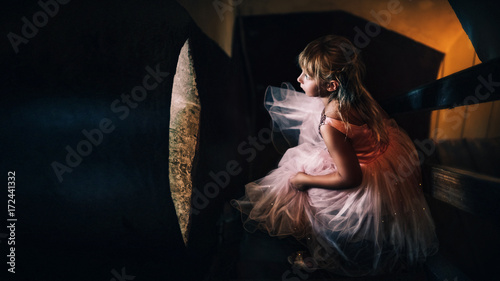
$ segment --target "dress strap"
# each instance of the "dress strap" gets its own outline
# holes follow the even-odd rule
[[[347,135],[346,133],[346,129],[342,121],[326,116],[323,112],[322,114],[320,123],[318,127],[319,134],[322,136],[321,133],[321,126],[327,124],[333,127],[345,135]]]
[[[335,119],[327,116],[323,113],[322,112],[321,120],[318,128],[321,135],[321,131],[320,129],[322,125],[326,125],[327,124],[333,127],[341,132],[341,133],[346,134],[346,130],[343,122],[340,120]]]
[[[346,134],[346,129],[344,123],[340,120],[336,119],[326,116],[325,121],[325,123],[330,125],[340,131],[341,133]]]

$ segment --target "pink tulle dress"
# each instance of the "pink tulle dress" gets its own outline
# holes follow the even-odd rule
[[[351,124],[348,132],[341,121],[323,115],[324,103],[318,98],[308,97],[303,93],[295,91],[288,83],[281,88],[269,86],[266,92],[265,105],[273,120],[275,134],[293,146],[286,151],[276,168],[264,177],[246,185],[246,195],[239,200],[233,200],[231,204],[247,215],[244,223],[248,230],[261,229],[277,237],[293,236],[305,243],[316,266],[343,275],[352,276],[373,275],[410,268],[423,262],[427,256],[434,254],[438,247],[433,221],[422,191],[419,161],[415,147],[407,135],[399,129],[393,120],[387,118],[385,122],[389,137],[388,145],[376,145],[370,128]],[[323,175],[336,172],[336,167],[318,130],[323,125],[334,127],[349,138],[358,158],[363,174],[362,184],[356,188],[340,190],[330,190],[322,188],[309,188],[306,192],[298,191],[290,185],[290,178],[298,172],[304,172],[311,175]]]

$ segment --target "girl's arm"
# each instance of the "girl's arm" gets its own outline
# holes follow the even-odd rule
[[[361,184],[362,178],[362,172],[356,155],[349,139],[339,131],[331,126],[321,126],[321,133],[322,135],[331,157],[337,168],[337,172],[331,174],[318,176],[308,175],[304,173],[299,173],[292,178],[291,182],[293,186],[300,190],[305,190],[311,186],[329,189],[345,189],[357,187]]]

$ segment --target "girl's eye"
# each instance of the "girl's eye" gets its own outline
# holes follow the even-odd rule
[[[304,77],[307,79],[309,79],[309,75],[305,74],[304,73]]]

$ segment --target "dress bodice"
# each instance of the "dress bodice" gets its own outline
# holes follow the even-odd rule
[[[320,129],[322,125],[329,125],[333,127],[345,135],[351,140],[351,143],[360,163],[365,164],[369,163],[373,161],[379,156],[383,154],[387,148],[387,145],[380,144],[375,138],[371,129],[366,124],[362,125],[349,124],[349,130],[346,130],[344,123],[340,120],[332,118],[327,116],[323,113],[320,121],[319,128]]]

